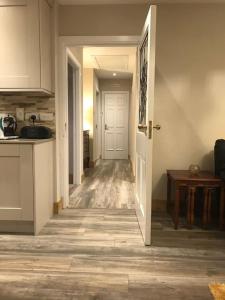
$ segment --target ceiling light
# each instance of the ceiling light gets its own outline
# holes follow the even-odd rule
[[[113,73],[114,78],[116,76],[118,75],[115,73]]]

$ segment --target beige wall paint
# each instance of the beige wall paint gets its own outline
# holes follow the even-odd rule
[[[83,69],[83,126],[84,130],[90,130],[90,137],[93,138],[93,84],[94,86],[93,80],[93,76],[94,70],[92,69]]]
[[[154,134],[153,179],[153,199],[166,199],[166,169],[187,169],[192,162],[200,165],[202,169],[213,170],[213,149],[216,138],[225,138],[225,83],[225,5],[163,5],[158,7],[156,65],[155,122],[162,125],[161,131]]]
[[[64,6],[60,6],[59,13],[59,34],[62,36],[104,36],[111,35],[109,36],[120,35],[140,35],[141,33],[148,10],[148,4],[139,4],[137,5],[90,5]]]
[[[96,100],[96,90],[98,90],[98,80],[95,74],[95,72],[93,68],[84,68],[83,71],[83,127],[85,130],[89,130],[90,142],[90,157],[91,161],[95,161],[97,159],[96,154],[95,148],[93,143],[94,137],[95,115],[94,117],[95,112]]]

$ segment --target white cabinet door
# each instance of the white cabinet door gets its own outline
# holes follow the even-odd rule
[[[103,142],[103,159],[128,159],[128,95],[130,95],[126,92],[103,92],[104,121],[104,124],[103,128],[104,132],[103,137],[104,137]]]
[[[39,29],[39,0],[0,0],[0,39],[1,43],[0,50],[0,89],[18,89],[39,88],[41,87],[40,52]]]
[[[0,220],[29,221],[33,221],[33,162],[32,145],[0,145]]]
[[[41,52],[41,88],[50,91],[52,90],[51,61],[51,8],[46,0],[40,0],[40,40],[41,48],[40,46]]]

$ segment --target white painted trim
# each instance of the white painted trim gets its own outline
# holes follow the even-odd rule
[[[82,160],[81,155],[82,133],[83,126],[82,125],[82,117],[81,119],[82,111],[82,104],[81,91],[82,87],[81,82],[81,66],[78,60],[73,56],[72,52],[68,49],[67,50],[68,58],[68,62],[73,66],[75,75],[75,82],[73,94],[74,98],[74,130],[75,136],[73,140],[74,157],[73,174],[74,178],[73,179],[73,183],[77,185],[81,184],[82,168],[81,169]],[[70,126],[67,126],[67,131],[69,127]],[[68,113],[68,108],[67,110],[67,115]],[[67,133],[68,135],[69,137],[69,133]]]
[[[83,160],[82,145],[82,104],[81,91],[82,87],[81,82],[81,66],[80,64],[73,55],[71,51],[62,44],[60,46],[59,57],[60,61],[59,66],[59,96],[58,103],[59,107],[58,122],[59,133],[60,165],[60,179],[61,193],[63,200],[63,206],[64,208],[68,207],[69,201],[69,146],[68,123],[68,62],[72,63],[72,65],[76,68],[78,84],[77,85],[78,90],[76,102],[76,123],[75,130],[76,134],[75,157],[76,169],[75,176],[76,184],[80,184],[81,182],[82,171],[81,164]]]
[[[95,140],[94,144],[95,146],[96,160],[100,159],[102,156],[102,108],[101,97],[101,93],[99,89],[97,87],[96,92],[96,104],[94,117],[95,121],[94,140]],[[98,128],[96,129],[96,124]]]
[[[125,46],[137,46],[140,42],[141,41],[140,36],[61,36],[60,38],[59,36],[60,43],[64,44],[66,47],[87,46],[95,46],[93,45],[102,46],[114,46],[118,45]]]
[[[67,208],[69,201],[68,154],[68,137],[67,114],[66,116],[67,108],[66,103],[68,103],[68,93],[67,70],[67,65],[68,55],[72,55],[76,64],[76,60],[68,48],[70,47],[83,46],[137,46],[140,41],[140,36],[62,36],[58,38],[58,66],[59,64],[58,73],[58,92],[56,96],[56,114],[57,118],[56,121],[58,130],[57,135],[57,149],[59,149],[58,160],[59,170],[57,175],[60,180],[60,193],[63,200],[63,207]],[[76,112],[81,114],[78,116],[80,129],[79,138],[79,154],[80,152],[79,160],[80,164],[78,173],[83,174],[83,101],[81,98],[81,79],[80,81],[79,108]]]
[[[102,103],[102,127],[101,125],[102,131],[102,152],[102,158],[105,159],[105,101],[104,103],[105,97],[104,99],[105,94],[122,94],[127,95],[127,132],[127,148],[128,146],[127,153],[128,156],[129,152],[129,116],[130,98],[130,92],[128,91],[103,91],[102,94],[101,105]]]

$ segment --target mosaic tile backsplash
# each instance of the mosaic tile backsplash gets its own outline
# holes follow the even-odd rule
[[[50,128],[53,132],[54,135],[55,133],[55,99],[53,98],[48,99],[48,98],[29,97],[23,96],[0,96],[0,113],[13,114],[16,118],[16,108],[24,108],[24,113],[53,113],[53,117],[54,116],[52,121],[36,121],[35,124],[38,125],[43,125]],[[29,121],[18,121],[17,124],[18,125],[17,134],[19,134],[20,129],[24,126],[29,125],[32,123]]]

